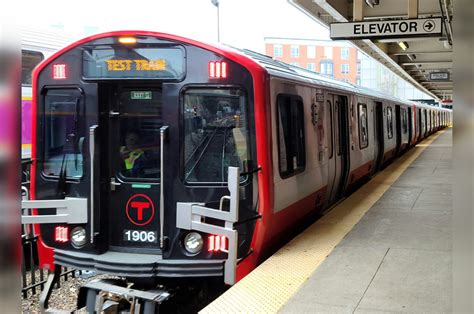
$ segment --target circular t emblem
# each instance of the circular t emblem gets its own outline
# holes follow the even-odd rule
[[[126,205],[126,213],[127,217],[131,223],[137,226],[144,226],[150,223],[154,217],[155,211],[154,205],[151,199],[147,195],[143,194],[136,194],[130,197]]]

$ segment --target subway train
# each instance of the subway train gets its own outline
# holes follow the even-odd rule
[[[119,309],[153,312],[180,287],[220,283],[232,285],[252,271],[293,227],[316,213],[323,213],[383,167],[430,134],[451,124],[451,111],[402,100],[277,61],[265,55],[220,45],[212,45],[173,35],[146,31],[117,31],[92,36],[69,45],[41,63],[33,73],[33,130],[31,190],[32,201],[24,201],[22,208],[33,208],[33,215],[26,217],[40,235],[39,248],[41,265],[52,270],[57,265],[86,269],[122,278],[113,280],[98,280],[81,287],[77,306],[100,311],[107,305]]]

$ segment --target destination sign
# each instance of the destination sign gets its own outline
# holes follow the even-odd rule
[[[138,71],[162,71],[166,70],[166,60],[160,59],[156,60],[106,60],[107,66],[107,71],[133,71],[131,70]]]
[[[376,21],[337,23],[332,23],[330,26],[330,35],[331,39],[364,39],[387,38],[419,37],[440,35],[442,31],[442,22],[441,18],[429,18],[425,19],[408,19],[398,20]]]
[[[84,48],[83,53],[83,76],[88,79],[167,79],[180,80],[184,78],[185,74],[185,51],[180,47],[134,47],[112,46],[110,47],[100,47]]]

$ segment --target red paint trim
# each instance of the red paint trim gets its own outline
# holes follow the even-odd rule
[[[394,158],[395,156],[396,158],[396,148],[394,148],[390,150],[385,153],[384,152],[383,163],[384,163],[388,162]]]
[[[369,175],[373,172],[373,168],[376,161],[372,160],[364,164],[353,170],[349,175],[349,180],[348,191],[352,187],[361,179]]]
[[[32,81],[32,113],[31,117],[32,131],[32,146],[31,157],[32,161],[30,174],[31,178],[30,183],[30,196],[32,200],[36,199],[36,187],[37,165],[37,95],[37,90],[38,76],[41,70],[40,66],[39,66],[33,70]],[[38,237],[37,246],[39,258],[39,267],[47,269],[54,270],[54,258],[53,249],[45,244],[42,240],[39,225],[34,225],[35,232]],[[37,215],[37,210],[33,209],[33,214]]]
[[[327,189],[327,185],[304,198],[281,210],[266,217],[265,224],[260,231],[264,230],[265,233],[262,232],[258,234],[258,239],[262,238],[266,246],[260,246],[258,250],[255,250],[253,254],[246,258],[237,268],[237,275],[238,281],[244,277],[256,267],[266,257],[269,250],[280,243],[281,236],[293,227],[296,223],[305,219],[310,214],[323,209]],[[320,199],[318,209],[315,210],[316,199],[319,195]]]

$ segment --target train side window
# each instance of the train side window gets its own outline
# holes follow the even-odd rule
[[[84,112],[83,95],[79,89],[51,89],[46,91],[44,98],[45,103],[44,122],[44,151],[43,174],[47,176],[59,176],[64,175],[68,178],[79,179],[83,176],[83,150],[85,134],[83,123]]]
[[[402,121],[403,133],[407,133],[408,131],[408,118],[407,109],[403,109],[402,107]]]
[[[279,168],[281,177],[286,178],[301,172],[304,171],[305,165],[305,148],[304,125],[304,110],[302,98],[300,96],[281,94],[277,98],[278,141],[279,157]]]
[[[247,112],[248,104],[245,92],[237,88],[187,88],[183,94],[184,138],[184,178],[187,183],[196,184],[217,184],[221,185],[227,183],[229,166],[238,167],[243,171],[245,165],[250,159],[248,120]],[[246,177],[241,177],[241,182],[245,181]]]
[[[387,127],[388,137],[389,139],[393,138],[393,120],[392,107],[388,106],[390,107],[387,107]]]
[[[30,51],[26,50],[22,50],[22,81],[22,85],[31,86],[32,82],[32,72],[33,70],[44,58],[43,54],[39,52]]]
[[[369,140],[367,139],[369,138],[368,133],[368,124],[367,109],[367,105],[365,104],[359,103],[358,105],[359,121],[359,139],[360,149],[364,149],[364,148],[368,147]]]

